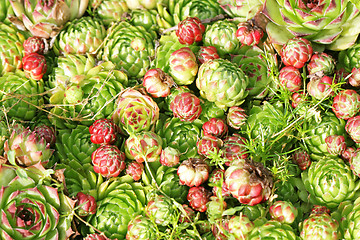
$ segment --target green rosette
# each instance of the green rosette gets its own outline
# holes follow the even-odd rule
[[[43,107],[44,99],[43,101],[44,84],[42,80],[38,81],[31,79],[26,78],[24,72],[19,70],[14,73],[10,72],[0,77],[0,89],[3,91],[0,91],[0,101],[2,106],[0,111],[0,115],[6,114],[8,117],[17,118],[21,120],[32,120],[36,116],[38,109]]]
[[[144,188],[141,183],[134,182],[130,176],[126,175],[126,176],[115,178],[110,181],[103,182],[99,187],[97,197],[97,209],[96,213],[88,218],[89,223],[97,229],[104,233],[109,239],[125,239],[127,231],[128,223],[137,216],[143,214],[144,208],[146,204],[146,200]],[[95,232],[91,227],[90,232]]]
[[[18,69],[22,69],[22,58],[24,54],[23,43],[25,39],[24,35],[20,33],[17,29],[3,23],[0,23],[0,72],[2,76],[7,72],[14,72]]]
[[[351,72],[353,68],[360,68],[360,44],[358,41],[357,43],[350,47],[340,52],[338,56],[338,66],[342,67],[344,68],[346,72]]]
[[[239,41],[236,37],[237,26],[235,23],[228,20],[220,20],[210,25],[212,26],[207,26],[205,33],[203,37],[204,45],[207,46],[215,46],[220,57],[225,57],[229,54],[235,54],[239,49],[241,45]]]
[[[358,197],[360,192],[358,191],[360,187],[360,183],[355,175],[351,171],[350,167],[345,164],[342,159],[335,159],[323,158],[316,162],[313,162],[307,170],[303,172],[301,176],[306,189],[310,194],[310,201],[314,204],[328,207],[330,209],[334,209],[338,207],[341,202],[349,200],[351,201]]]
[[[99,52],[98,57],[100,59],[113,62],[118,70],[124,70],[129,77],[139,78],[143,77],[150,67],[151,60],[155,55],[155,45],[154,47],[155,32],[148,32],[143,26],[134,26],[127,22],[123,21],[112,25],[108,30],[106,39],[105,39],[102,51]]]
[[[269,64],[265,58],[265,54],[263,50],[256,46],[253,46],[243,53],[244,54],[233,57],[232,62],[236,63],[244,72],[249,78],[249,83],[246,90],[249,92],[247,96],[251,99],[264,99],[268,94],[270,89],[274,88],[275,82],[270,74],[269,69]],[[268,53],[267,56],[269,60],[275,67],[277,63],[275,55]]]
[[[303,123],[301,134],[302,142],[308,151],[312,160],[317,160],[323,157],[331,158],[335,157],[327,152],[327,145],[325,141],[326,137],[333,135],[341,135],[345,137],[346,142],[350,145],[350,140],[345,130],[345,120],[337,118],[335,114],[331,112],[327,112],[323,114],[322,113],[320,121],[318,121],[313,117]]]
[[[128,79],[124,72],[117,70],[113,70],[114,65],[110,62],[105,62],[88,71],[87,75],[76,83],[73,83],[67,86],[65,90],[59,87],[52,89],[52,95],[50,98],[50,103],[56,106],[51,109],[50,121],[59,128],[74,128],[78,123],[90,126],[95,120],[103,118],[110,118],[116,107],[115,100],[117,96],[124,88],[127,84]]]
[[[188,46],[184,45],[179,42],[175,32],[173,32],[169,35],[162,35],[159,41],[159,46],[156,51],[156,57],[152,63],[151,67],[154,68],[159,68],[163,70],[164,72],[168,73],[169,71],[170,65],[169,60],[172,53],[184,47],[189,47],[194,54],[196,55],[200,48],[199,46],[193,45]]]
[[[339,232],[340,232],[343,239],[348,240],[359,239],[360,237],[360,197],[358,197],[354,202],[352,201],[345,201],[341,203],[336,211],[332,213],[332,217],[336,219],[338,221],[339,225]]]
[[[176,25],[181,21],[189,17],[197,17],[201,20],[214,18],[219,15],[224,13],[217,2],[214,0],[209,0],[205,1],[201,0],[169,0],[168,4],[164,4],[158,3],[157,6],[158,15],[157,18],[157,24],[159,25],[160,29],[164,29],[169,28]]]
[[[196,120],[192,122],[183,122],[178,118],[169,118],[164,122],[158,122],[156,128],[158,135],[162,137],[163,141],[163,148],[169,146],[179,150],[181,154],[180,157],[180,161],[181,161],[198,156],[196,144],[201,135],[201,129],[202,123]]]
[[[56,55],[77,54],[85,54],[87,53],[95,55],[97,51],[101,46],[103,41],[106,36],[106,31],[105,27],[100,19],[94,18],[88,16],[80,18],[66,24],[57,37],[54,43],[53,49]]]
[[[158,30],[158,26],[156,21],[157,11],[155,10],[147,10],[143,9],[145,10],[133,10],[131,13],[131,18],[130,22],[135,26],[140,26],[144,27],[147,31],[151,31],[153,30],[157,31]]]
[[[251,232],[248,238],[250,240],[300,240],[300,238],[296,236],[293,229],[290,225],[281,223],[277,221],[273,220],[272,220],[265,222],[263,225],[255,227]]]
[[[189,188],[188,186],[180,184],[178,175],[177,174],[177,167],[169,167],[161,165],[158,160],[157,162],[146,163],[146,166],[144,167],[144,171],[142,175],[142,182],[146,185],[156,187],[156,185],[159,186],[162,192],[163,193],[172,198],[177,202],[184,205],[187,201],[187,195]]]
[[[200,95],[204,98],[211,102],[215,102],[218,107],[223,108],[241,105],[248,94],[247,87],[249,82],[248,78],[242,70],[233,63],[227,60],[221,59],[213,59],[215,60],[210,60],[202,64],[199,69],[198,76],[196,80],[196,86],[200,91]]]
[[[96,64],[96,61],[94,57],[90,55],[67,55],[65,56],[61,56],[56,59],[56,67],[53,68],[52,72],[49,77],[49,79],[46,83],[46,85],[49,90],[54,89],[58,87],[65,89],[67,85],[81,81],[87,74]]]
[[[94,14],[101,19],[105,26],[107,27],[112,23],[121,20],[125,14],[129,12],[129,9],[125,1],[121,0],[96,0],[92,1],[91,6],[93,9]]]

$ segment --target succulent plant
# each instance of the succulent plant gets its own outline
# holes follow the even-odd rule
[[[287,2],[275,0],[266,1],[263,12],[271,21],[266,27],[268,35],[273,42],[279,44],[283,44],[289,39],[293,37],[303,37],[319,44],[324,44],[328,49],[340,51],[349,47],[355,42],[360,30],[353,27],[359,22],[359,12],[354,4],[350,1],[345,1],[335,2],[328,0],[322,1],[318,0],[314,1],[299,1],[291,0]]]

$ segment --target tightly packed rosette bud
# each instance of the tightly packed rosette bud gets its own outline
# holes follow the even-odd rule
[[[162,150],[160,156],[160,160],[159,160],[162,165],[170,167],[173,167],[179,164],[180,160],[180,154],[179,150],[169,146]]]
[[[356,143],[360,143],[360,116],[355,116],[350,118],[349,118],[347,122],[346,123],[345,128],[346,132],[350,135],[351,139]]]
[[[355,87],[359,87],[360,85],[360,68],[354,68],[351,70],[351,74],[349,78],[348,77],[348,82],[351,86]]]
[[[279,73],[279,80],[282,86],[283,86],[291,92],[296,92],[300,90],[302,86],[302,78],[299,70],[296,68],[292,66],[286,66],[281,69]]]
[[[264,35],[264,33],[262,29],[256,25],[255,26],[255,21],[252,19],[245,22],[241,22],[238,26],[238,28],[236,32],[236,36],[240,43],[249,46],[257,45],[260,41]]]
[[[202,186],[193,186],[195,187],[191,187],[188,192],[187,199],[189,201],[189,205],[195,210],[201,212],[205,212],[207,209],[207,204],[210,200],[211,192],[206,189]]]
[[[350,167],[345,164],[340,158],[335,159],[323,158],[316,162],[313,162],[309,168],[301,174],[306,189],[310,194],[310,201],[314,204],[325,206],[331,209],[337,208],[342,201],[353,200],[358,196],[356,194],[360,187],[360,183],[355,175],[351,171]]]
[[[151,69],[147,71],[143,79],[143,85],[148,93],[153,97],[156,98],[163,97],[167,97],[170,93],[170,91],[171,87],[175,85],[175,83],[172,78],[159,68],[154,68],[156,69]]]
[[[80,18],[66,24],[59,34],[56,38],[53,48],[54,52],[58,55],[75,54],[84,54],[88,53],[94,55],[95,55],[98,49],[102,45],[103,41],[106,36],[106,30],[100,19],[94,18],[88,16]]]
[[[239,160],[246,159],[248,156],[246,145],[247,140],[243,137],[236,133],[234,133],[224,139],[222,148],[221,149],[223,152],[222,157],[226,159],[228,161],[224,163],[228,166],[234,161]]]
[[[139,91],[131,88],[128,88],[119,95],[116,109],[112,116],[113,122],[119,126],[123,134],[137,133],[137,132],[153,130],[154,127],[159,117],[159,108],[157,104],[150,96],[146,95]]]
[[[182,121],[187,121],[191,122],[198,118],[199,118],[200,115],[202,111],[201,103],[199,98],[195,95],[189,92],[185,92],[177,95],[176,96],[172,102],[171,100],[170,109],[173,111],[174,117],[178,118]]]
[[[37,53],[30,53],[32,54],[25,55],[22,60],[23,65],[23,69],[25,73],[26,77],[34,79],[34,80],[38,80],[42,79],[47,70],[47,66],[45,57],[44,56]]]
[[[155,32],[151,31],[148,32],[143,26],[134,26],[125,21],[122,21],[117,24],[113,24],[107,31],[107,36],[103,43],[103,47],[98,54],[98,58],[107,61],[113,62],[116,66],[116,68],[125,71],[129,78],[133,77],[138,78],[142,78],[149,69],[151,60],[151,58],[155,55],[154,44]]]
[[[111,177],[117,177],[120,173],[120,172],[124,170],[126,166],[125,161],[125,154],[118,149],[115,145],[101,145],[100,147],[93,152],[91,156],[92,162],[94,166],[94,172],[99,173],[104,177],[110,178]]]
[[[355,42],[360,31],[356,26],[360,23],[359,11],[352,1],[333,1],[329,0],[301,1],[291,0],[287,1],[271,0],[265,2],[263,13],[272,21],[266,25],[267,32],[273,43],[280,44],[284,44],[286,40],[295,36],[302,37],[319,44],[324,44],[328,49],[340,51],[347,48]]]
[[[209,186],[211,186],[213,195],[217,196],[228,197],[230,196],[230,193],[228,189],[226,183],[225,185],[224,178],[225,170],[219,168],[212,171],[209,177]]]
[[[179,180],[181,184],[186,185],[190,187],[197,186],[195,187],[199,186],[207,180],[208,180],[209,176],[210,168],[208,164],[202,159],[196,158],[189,158],[181,163],[177,170],[177,175],[179,176]]]
[[[30,37],[24,41],[23,45],[25,53],[25,55],[32,53],[44,54],[45,48],[45,42],[43,38],[32,36],[34,37]]]
[[[309,217],[302,222],[299,227],[300,233],[300,237],[303,239],[309,239],[330,240],[335,240],[340,239],[340,234],[338,233],[339,223],[328,214],[330,213],[324,212],[321,212],[317,213],[311,213]]]
[[[68,239],[73,232],[71,228],[71,223],[73,216],[72,212],[74,209],[74,202],[57,189],[50,186],[50,179],[43,175],[44,168],[40,169],[30,167],[25,170],[28,176],[16,176],[12,179],[3,179],[13,174],[0,174],[0,211],[1,215],[0,228],[0,239],[31,239],[35,240],[44,239]],[[1,171],[4,171],[5,167],[1,166]],[[5,185],[1,184],[5,181]]]
[[[345,151],[346,147],[345,137],[341,135],[330,135],[325,138],[325,141],[327,145],[327,149],[330,154],[335,156],[342,155],[343,152]]]
[[[235,54],[240,47],[240,42],[236,37],[237,25],[233,22],[226,19],[217,21],[207,28],[204,37],[203,41],[205,46],[214,46],[217,50],[220,57],[224,57],[228,54]]]
[[[302,149],[299,149],[295,151],[294,152],[292,155],[292,159],[293,163],[295,163],[300,169],[304,171],[305,170],[311,165],[311,161],[310,156],[306,151]]]
[[[281,59],[283,63],[287,66],[292,66],[296,68],[302,68],[305,64],[307,62],[310,60],[313,53],[313,49],[310,42],[308,40],[301,38],[293,38],[289,40],[288,40],[281,50]]]
[[[210,157],[212,153],[218,153],[220,148],[223,144],[222,140],[221,139],[211,135],[206,135],[199,139],[196,145],[198,150],[198,153],[203,156],[206,157]]]
[[[22,69],[22,58],[24,54],[23,51],[24,49],[22,45],[26,38],[15,28],[9,26],[5,24],[1,23],[0,26],[0,45],[2,46],[0,49],[0,70],[1,76],[7,72],[15,72],[16,69]]]
[[[325,75],[331,75],[334,73],[335,63],[335,62],[332,56],[325,53],[324,52],[320,53],[317,52],[312,55],[312,56],[309,63],[308,62],[307,67],[309,75],[314,74],[320,72],[324,74]]]
[[[248,161],[249,160],[240,160],[235,164],[231,165],[225,172],[225,183],[233,197],[239,200],[239,202],[243,204],[247,204],[251,206],[258,204],[265,201],[270,197],[273,181],[269,171],[260,163]]]
[[[176,216],[176,208],[174,204],[172,199],[166,196],[160,195],[156,195],[155,197],[150,200],[144,210],[146,214],[149,218],[153,219],[155,223],[162,226],[166,226],[169,225]]]
[[[307,90],[309,94],[310,95],[315,98],[315,99],[320,100],[327,97],[334,95],[334,94],[333,90],[331,86],[335,83],[333,78],[328,76],[325,76],[319,77],[316,76],[310,80],[307,85]]]
[[[211,196],[206,204],[206,214],[208,219],[221,219],[223,213],[227,208],[227,203],[222,199],[221,199],[216,196]],[[196,187],[194,187],[189,190],[191,190]]]
[[[226,121],[229,126],[235,129],[239,129],[246,123],[247,115],[245,112],[245,110],[237,106],[232,106],[234,107],[230,107],[227,114]]]
[[[88,0],[56,0],[52,1],[32,0],[28,0],[24,1],[20,0],[11,0],[10,2],[15,14],[18,19],[9,19],[16,24],[19,24],[19,21],[23,23],[24,27],[31,32],[32,35],[44,38],[51,38],[56,36],[59,31],[68,21],[72,21],[76,18],[80,18],[85,12],[88,6]]]
[[[82,193],[83,192],[78,192],[76,198],[77,202],[76,203],[77,208],[77,212],[79,215],[80,216],[87,216],[90,214],[95,214],[97,206],[96,201],[94,197],[90,195]]]
[[[206,99],[211,102],[215,102],[217,106],[223,108],[235,106],[240,105],[244,100],[248,94],[246,90],[249,82],[248,78],[242,70],[235,64],[223,59],[213,59],[215,60],[210,60],[202,64],[199,70],[198,76],[196,80],[196,85],[200,91],[200,95]]]
[[[220,118],[211,118],[202,125],[202,128],[204,135],[210,135],[221,138],[221,137],[225,136],[228,132],[228,127],[226,124],[225,120],[224,120]]]
[[[118,128],[111,120],[107,119],[97,119],[89,128],[89,132],[91,135],[90,139],[92,143],[97,144],[113,144],[117,141]]]
[[[341,157],[345,162],[349,162],[350,164],[352,157],[353,159],[355,152],[357,150],[352,147],[346,147],[342,154],[341,153]]]
[[[141,178],[142,174],[144,170],[144,165],[145,164],[141,163],[135,161],[133,161],[127,165],[126,170],[126,174],[130,175],[133,179],[135,181],[139,181]]]
[[[213,46],[201,46],[199,52],[197,53],[197,57],[198,59],[201,64],[209,60],[216,59],[220,58],[220,57],[217,52],[217,49]]]
[[[153,222],[151,221],[149,217],[145,217],[141,215],[138,215],[133,219],[129,222],[126,235],[126,240],[141,240],[152,239],[156,239],[156,229]]]
[[[233,235],[235,238],[236,239],[240,239],[244,238],[246,239],[255,226],[254,224],[246,215],[240,214],[240,216],[236,215],[232,216],[229,221],[228,224],[228,229],[229,233]]]
[[[271,218],[278,221],[282,223],[292,224],[295,220],[297,216],[298,212],[291,202],[287,201],[276,201],[270,206],[269,211]]]
[[[332,107],[333,112],[335,113],[338,118],[341,118],[347,120],[352,117],[356,115],[359,112],[360,108],[360,95],[354,90],[348,89],[340,91],[335,97],[334,96]]]
[[[44,138],[45,142],[50,144],[50,146],[54,146],[56,141],[56,135],[55,130],[51,125],[50,123],[38,123],[33,130],[39,137],[40,138]]]
[[[26,166],[31,166],[40,163],[44,165],[48,162],[52,155],[54,150],[50,149],[50,144],[46,142],[44,138],[40,138],[36,133],[32,131],[28,128],[25,129],[21,128],[14,128],[9,139],[5,141],[4,148],[5,156],[9,155],[9,151],[13,151],[15,155],[18,164]]]
[[[162,149],[162,140],[160,136],[153,132],[148,131],[144,131],[136,134],[131,134],[125,142],[125,154],[129,159],[133,159],[140,163],[147,161],[148,162],[153,162],[159,160]]]
[[[171,55],[169,59],[169,73],[173,78],[176,84],[181,85],[188,85],[192,83],[195,79],[196,76],[198,72],[198,66],[195,55],[189,47],[183,47],[178,50],[174,51]]]
[[[178,23],[178,29],[176,30],[176,34],[178,37],[179,41],[181,44],[190,45],[194,43],[195,42],[200,42],[202,39],[202,35],[205,31],[205,27],[201,22],[199,18],[195,17],[188,17],[182,21]]]

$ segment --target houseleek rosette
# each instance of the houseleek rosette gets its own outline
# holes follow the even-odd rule
[[[98,192],[96,197],[98,206],[96,214],[89,217],[88,220],[94,227],[104,233],[109,239],[124,239],[127,232],[128,223],[138,215],[143,213],[146,202],[144,187],[140,183],[134,182],[130,176],[128,175],[119,178],[113,179],[113,181],[106,181],[99,186]],[[92,228],[90,231],[94,231]]]
[[[281,44],[285,44],[287,40],[296,36],[305,38],[311,41],[321,44],[325,44],[328,49],[337,51],[346,49],[353,44],[356,40],[360,31],[358,27],[360,23],[360,18],[359,11],[353,2],[349,0],[326,0],[304,1],[291,0],[287,1],[281,0],[266,0],[263,12],[270,20],[267,26],[267,32],[270,38],[274,43]]]
[[[22,22],[26,29],[30,31],[32,35],[45,38],[55,37],[58,32],[68,21],[72,21],[76,18],[80,18],[85,12],[87,8],[88,4],[88,0],[56,0],[52,1],[34,0],[10,0],[11,5],[17,18],[12,20],[15,24],[19,24],[19,21]]]
[[[116,103],[116,107],[112,117],[113,122],[119,126],[122,133],[126,135],[126,134],[137,133],[143,131],[152,131],[159,117],[159,108],[157,104],[150,96],[146,94],[144,89],[139,89],[140,91],[136,90],[132,88],[129,88],[120,93]]]
[[[27,176],[16,176],[9,182],[4,178],[15,175],[10,173],[2,174],[5,167],[0,166],[0,211],[1,215],[0,228],[0,239],[27,239],[31,240],[48,239],[67,239],[73,232],[71,228],[71,223],[73,216],[71,213],[74,207],[74,202],[57,189],[49,185],[50,182],[47,178],[44,182],[44,176],[38,175],[42,173],[37,170],[28,168]],[[16,172],[13,170],[6,170],[11,171]]]
[[[169,4],[164,4],[158,3],[157,6],[158,13],[157,20],[157,24],[159,25],[160,29],[164,29],[169,28],[176,25],[181,21],[189,17],[197,17],[201,20],[213,18],[223,13],[223,11],[220,7],[216,0],[209,0],[205,1],[201,0],[169,0]]]
[[[351,72],[353,68],[360,68],[360,44],[358,41],[356,44],[347,49],[340,52],[338,56],[338,65],[346,70],[346,72]]]
[[[263,1],[261,0],[254,0],[250,1],[246,0],[217,0],[223,10],[230,16],[240,21],[241,22],[248,20],[254,17],[263,7]]]
[[[196,145],[196,143],[200,137],[201,131],[201,127],[202,123],[196,120],[192,122],[184,122],[177,118],[169,118],[164,122],[158,123],[157,128],[157,133],[162,137],[163,141],[163,149],[169,146],[179,150],[181,154],[180,157],[180,161],[198,156]]]
[[[127,77],[124,72],[117,70],[113,70],[114,66],[111,62],[105,62],[93,68],[81,79],[78,82],[68,85],[65,90],[60,87],[51,90],[52,94],[50,101],[55,107],[51,109],[51,117],[50,119],[57,127],[62,128],[66,126],[73,129],[76,125],[76,122],[86,125],[91,125],[96,120],[102,118],[109,118],[115,109],[115,101],[116,97],[124,88],[127,84]]]
[[[72,55],[70,54],[65,56],[61,56],[56,59],[56,67],[54,67],[47,83],[47,87],[51,89],[55,89],[57,87],[64,89],[69,85],[73,83],[76,83],[81,80],[85,77],[89,70],[95,67],[96,62],[94,57],[90,55]]]
[[[257,46],[253,46],[247,50],[244,54],[240,54],[233,57],[232,62],[236,63],[242,69],[249,79],[249,83],[247,89],[249,92],[248,97],[256,99],[262,99],[266,97],[270,89],[270,88],[274,88],[275,82],[269,71],[268,61],[271,61],[272,64],[276,66],[277,63],[275,55],[268,53],[268,59],[265,59],[264,55],[265,55],[264,51]]]
[[[125,13],[129,12],[129,9],[125,1],[121,0],[122,1],[116,0],[105,0],[101,1],[97,0],[93,0],[91,4],[91,6],[96,15],[101,19],[105,26],[109,26],[112,22],[115,22],[121,19]]]
[[[25,41],[25,37],[16,29],[0,22],[0,70],[1,76],[7,72],[15,72],[16,69],[20,69],[22,68],[23,46],[23,42]]]
[[[338,208],[332,215],[332,217],[336,219],[340,225],[339,230],[341,231],[339,231],[342,235],[343,239],[347,240],[358,239],[360,238],[360,197],[358,197],[354,202],[352,201],[345,201],[341,203],[340,204]]]
[[[244,100],[248,94],[248,91],[246,91],[249,81],[248,77],[245,74],[239,67],[227,60],[221,59],[214,59],[203,63],[199,69],[198,76],[196,80],[196,86],[200,91],[200,95],[204,98],[211,102],[215,102],[218,107],[223,108],[235,106],[240,105]]]
[[[54,51],[57,55],[76,54],[84,54],[88,53],[94,55],[96,54],[98,49],[101,45],[103,41],[106,36],[106,31],[105,27],[100,19],[87,16],[73,21],[66,24],[64,28],[61,30],[54,43]]]
[[[248,237],[249,240],[267,239],[270,240],[299,240],[299,239],[295,234],[294,230],[293,229],[290,225],[283,223],[281,223],[275,220],[270,220],[261,225],[254,228],[250,233]]]
[[[326,137],[333,135],[340,135],[344,136],[347,142],[349,142],[349,138],[346,133],[345,128],[345,120],[337,118],[333,112],[327,112],[321,115],[321,121],[319,122],[316,121],[315,117],[313,117],[308,120],[304,122],[303,127],[302,135],[303,142],[310,155],[310,157],[314,160],[320,159],[324,156],[329,157],[334,157],[327,151],[327,145],[325,141]]]
[[[23,120],[32,120],[36,116],[37,112],[37,108],[43,106],[43,100],[44,84],[42,80],[38,81],[31,79],[26,78],[24,72],[19,70],[14,73],[10,72],[3,75],[0,79],[0,100],[2,107],[0,111],[0,114],[4,113],[9,117],[17,118]]]
[[[302,179],[307,190],[310,194],[310,201],[314,204],[325,206],[331,209],[337,208],[340,203],[347,200],[353,201],[359,194],[358,191],[360,187],[360,183],[355,175],[351,171],[350,167],[345,164],[340,158],[335,159],[323,158],[316,162],[313,162],[307,170],[302,173]]]
[[[127,22],[121,22],[112,25],[108,30],[107,37],[104,42],[103,50],[99,52],[98,57],[105,61],[111,61],[115,64],[117,69],[124,70],[129,77],[139,78],[144,76],[149,69],[151,60],[155,56],[154,44],[155,32],[148,32],[143,26],[134,26]]]

